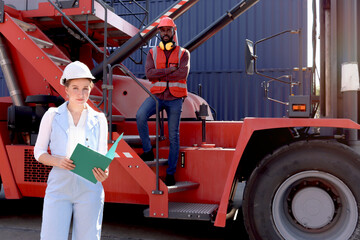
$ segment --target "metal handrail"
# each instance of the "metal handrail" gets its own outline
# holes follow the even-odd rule
[[[134,0],[133,2],[145,12],[143,13],[134,13],[125,5],[123,1],[119,0],[119,4],[120,2],[122,6],[130,12],[129,16],[130,15],[132,15],[141,23],[139,28],[142,28],[140,27],[144,26],[145,19],[148,17],[149,12],[138,3]],[[136,16],[138,15],[145,15],[143,19],[142,20],[138,17]],[[122,16],[126,16],[126,14],[122,14],[118,16],[124,15]]]
[[[255,73],[259,75],[282,83],[289,84],[289,82],[281,80],[282,79],[277,78],[264,74],[261,73],[257,71],[256,64],[257,66],[256,61],[257,58],[256,53],[256,48],[257,44],[261,43],[265,41],[273,38],[286,33],[297,34],[301,33],[300,32],[300,30],[295,30],[289,29],[291,30],[286,30],[276,34],[259,40],[255,42],[253,48],[254,48],[253,52],[254,62],[254,67]]]
[[[160,191],[159,186],[159,137],[158,139],[159,133],[159,105],[158,101],[154,95],[137,79],[135,75],[128,70],[123,64],[116,64],[112,66],[108,65],[110,69],[109,74],[109,85],[112,85],[113,79],[113,69],[116,67],[120,68],[120,69],[124,74],[128,76],[138,84],[155,102],[156,104],[156,189],[151,192],[154,194],[163,194],[163,191]],[[112,115],[110,115],[109,126],[109,131],[112,131]],[[112,90],[113,89],[109,90],[109,106],[110,106],[110,102],[112,102]],[[109,107],[109,113],[113,113],[111,107]]]
[[[123,0],[118,0],[116,1],[112,0],[108,0],[107,3],[110,2],[111,7],[114,7],[114,3],[118,3],[122,5],[129,13],[126,13],[118,14],[118,16],[134,16],[140,23],[139,30],[148,24],[148,19],[149,13],[148,8],[149,10],[149,0],[146,0],[146,8],[145,8],[135,0],[127,1],[135,4],[144,12],[134,12],[124,3],[127,3]],[[143,62],[143,55],[146,54],[143,50],[143,47],[140,47],[140,60],[136,60],[130,56],[128,58],[136,64],[142,64]],[[140,15],[144,15],[145,16],[141,19],[140,20]]]
[[[103,95],[104,109],[103,111],[106,115],[106,102],[107,104],[106,97],[106,91],[108,88],[112,87],[112,84],[107,84],[108,81],[106,75],[107,77],[107,66],[106,62],[107,56],[106,52],[107,46],[107,18],[108,10],[106,6],[102,1],[96,0],[104,9],[105,11],[104,32],[104,43],[103,50],[104,48],[103,57],[103,86],[102,84]],[[109,103],[109,107],[112,108],[112,104],[110,105]],[[111,137],[111,134],[110,135]]]

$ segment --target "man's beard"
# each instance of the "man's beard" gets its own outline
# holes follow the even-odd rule
[[[171,42],[173,42],[173,36],[170,37],[167,35],[165,35],[169,37],[169,39],[170,40],[166,41],[162,38],[164,37],[161,37],[161,41],[165,44]]]

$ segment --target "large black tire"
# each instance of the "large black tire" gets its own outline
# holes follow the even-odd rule
[[[360,239],[359,211],[360,201],[360,156],[350,148],[337,142],[315,140],[317,141],[301,141],[282,147],[271,155],[264,158],[252,174],[245,188],[243,210],[245,226],[250,238],[258,240],[274,240],[278,239],[295,240],[333,240]]]

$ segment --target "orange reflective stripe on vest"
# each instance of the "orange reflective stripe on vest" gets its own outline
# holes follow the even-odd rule
[[[152,49],[150,51],[152,55],[156,69],[160,69],[167,68],[171,66],[175,66],[178,67],[180,63],[180,60],[186,50],[178,46],[172,51],[167,63],[166,60],[165,52],[158,47],[155,47]],[[165,91],[167,86],[168,86],[171,94],[175,97],[181,98],[187,96],[187,88],[186,79],[182,79],[174,82],[172,81],[166,82],[168,81],[153,81],[151,85],[151,89],[150,90],[152,94],[156,94],[161,93]]]

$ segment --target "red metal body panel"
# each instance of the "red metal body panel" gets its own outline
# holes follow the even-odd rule
[[[1,103],[0,112],[0,120],[2,121],[6,121],[7,119],[7,107],[11,105],[12,104],[12,100],[11,97],[0,97],[0,105]]]
[[[41,75],[33,65],[29,64],[27,59],[18,51],[9,43],[9,54],[11,54],[13,63],[19,66],[22,66],[23,71],[15,71],[17,79],[24,79],[24,81],[28,81],[33,84],[22,84],[19,86],[22,91],[24,96],[27,96],[27,94],[31,93],[49,95],[53,93],[52,88],[48,80]]]
[[[172,195],[171,201],[191,202],[202,203],[211,203],[220,204],[221,196],[225,182],[233,156],[235,149],[231,148],[212,148],[191,147],[187,148],[182,148],[181,152],[185,153],[185,166],[181,167],[180,158],[176,175],[178,181],[188,181],[200,183],[199,187],[191,193],[184,194],[182,192]]]
[[[210,122],[208,125],[208,137],[219,147],[209,148],[194,147],[194,145],[200,146],[201,142],[201,123],[197,121],[193,122],[181,122],[182,147],[180,151],[185,153],[185,164],[182,168],[179,160],[177,176],[178,181],[189,181],[200,182],[199,189],[190,191],[186,194],[179,193],[173,194],[169,197],[171,201],[200,202],[219,203],[223,186],[234,151],[235,141],[231,138],[225,136],[239,135],[242,123],[240,122]],[[143,204],[149,204],[149,201],[158,202],[153,200],[154,197],[160,198],[150,193],[155,189],[155,181],[154,168],[148,168],[146,164],[137,156],[136,152],[123,141],[121,141],[117,149],[120,158],[115,158],[110,167],[110,173],[109,178],[104,184],[107,202],[113,202]],[[14,173],[17,184],[23,196],[43,197],[46,185],[45,182],[40,183],[28,182],[24,180],[24,150],[33,151],[33,146],[6,145],[6,149],[10,157],[11,164],[15,169]],[[160,149],[160,157],[166,158],[168,153],[168,147],[165,146]],[[166,192],[167,190],[166,186],[161,182],[160,189],[165,193],[160,197],[167,200]],[[132,134],[130,131],[136,126],[135,122],[129,122],[128,133]],[[160,175],[164,177],[166,167],[164,165],[160,170]],[[133,158],[127,158],[123,152],[130,153]],[[220,139],[215,136],[222,136]],[[36,161],[32,156],[32,161]],[[222,131],[222,135],[218,133]]]
[[[360,125],[348,119],[316,119],[274,118],[246,118],[243,125],[241,133],[240,133],[236,148],[228,174],[221,200],[218,213],[215,222],[215,226],[219,226],[223,227],[225,226],[228,202],[231,188],[237,167],[239,164],[242,155],[248,142],[254,131],[268,129],[284,128],[297,127],[326,127],[345,128],[360,129]]]
[[[13,8],[6,5],[4,7],[5,12],[9,14],[9,15],[13,17],[20,18],[21,14],[21,11],[19,11]]]
[[[33,148],[26,145],[6,145],[6,149],[9,156],[15,179],[22,196],[35,197],[44,197],[45,191],[45,184],[40,182],[30,181],[25,179],[25,158],[33,158]],[[46,172],[38,171],[39,177],[44,177],[45,173]]]
[[[3,133],[6,132],[7,124],[3,123],[0,123],[0,133],[1,131],[0,140],[0,172],[6,198],[11,199],[18,199],[22,197],[22,196],[18,188],[18,186],[16,180],[14,179],[13,168],[9,160],[7,152],[5,148],[5,144],[8,142],[3,138]]]
[[[1,110],[0,119],[0,174],[3,185],[6,198],[11,199],[18,199],[22,197],[17,185],[13,172],[13,167],[10,162],[8,154],[4,146],[10,143],[10,142],[6,119],[7,113],[4,114],[4,109],[5,111],[11,104],[11,99],[7,98],[1,98],[0,105],[0,112]]]

